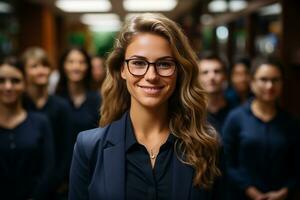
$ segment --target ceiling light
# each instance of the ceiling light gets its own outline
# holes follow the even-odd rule
[[[229,34],[228,29],[226,26],[219,26],[218,28],[217,26],[216,32],[217,38],[221,40],[225,40],[227,39]]]
[[[62,10],[66,12],[106,12],[111,10],[111,5],[110,1],[106,0],[57,0],[56,2],[56,6]]]
[[[246,8],[248,4],[247,3],[245,0],[232,0],[228,2],[229,9],[230,11],[235,12],[242,10]]]
[[[3,2],[0,2],[0,13],[10,13],[12,10],[11,6],[7,3]]]
[[[260,9],[260,15],[278,15],[282,12],[282,8],[280,4],[278,3],[274,4],[271,5],[267,6],[266,6]]]
[[[89,27],[92,31],[101,32],[111,32],[120,30],[122,23],[120,20],[119,16],[115,14],[85,14],[81,16],[81,22]]]
[[[176,6],[177,4],[177,0],[124,0],[123,3],[125,10],[130,11],[169,11],[173,10]]]
[[[227,2],[224,0],[215,0],[211,1],[208,5],[208,10],[211,12],[223,12],[227,11]]]

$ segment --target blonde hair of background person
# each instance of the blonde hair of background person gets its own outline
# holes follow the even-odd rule
[[[206,111],[207,105],[205,92],[199,84],[197,79],[198,71],[196,57],[190,46],[186,37],[174,22],[160,15],[144,14],[136,17],[125,24],[115,44],[114,50],[112,51],[107,60],[107,66],[108,72],[102,88],[102,95],[103,99],[101,109],[101,115],[100,126],[103,127],[120,118],[130,107],[130,95],[126,87],[126,83],[121,76],[121,69],[124,63],[126,49],[134,36],[140,33],[148,33],[161,36],[166,39],[169,43],[174,57],[177,62],[177,81],[175,90],[169,99],[168,108],[169,126],[170,132],[178,138],[175,147],[178,159],[184,163],[193,167],[195,171],[194,180],[194,185],[209,188],[213,183],[216,176],[221,175],[217,165],[219,147],[219,140],[215,131],[206,123]]]

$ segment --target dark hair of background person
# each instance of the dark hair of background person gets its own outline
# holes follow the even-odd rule
[[[215,60],[219,62],[219,64],[220,62],[226,75],[228,74],[228,68],[226,63],[224,59],[216,53],[209,51],[204,51],[206,52],[199,53],[198,56],[198,61],[205,60]]]
[[[250,71],[251,63],[250,57],[249,59],[247,56],[239,56],[241,57],[237,57],[234,61],[234,62],[231,68],[230,67],[230,72],[232,72],[232,71],[237,64],[243,64],[246,68],[249,72]]]
[[[71,47],[66,50],[62,55],[59,61],[59,66],[60,79],[57,86],[56,91],[57,94],[63,94],[67,93],[68,89],[67,88],[67,82],[68,82],[64,67],[66,60],[69,54],[74,50],[79,52],[83,54],[87,66],[87,70],[83,81],[84,86],[86,90],[90,90],[91,88],[91,82],[92,78],[91,73],[91,60],[89,55],[85,49],[81,47],[78,47],[74,46],[76,47]]]
[[[250,74],[252,79],[253,79],[258,69],[263,65],[271,65],[279,70],[281,74],[282,78],[284,78],[285,72],[284,74],[284,69],[282,65],[280,60],[277,58],[273,57],[269,56],[271,57],[258,57],[253,60],[250,70]]]
[[[23,76],[25,76],[25,71],[23,66],[19,59],[15,56],[10,56],[3,58],[0,62],[0,67],[6,64],[7,65],[8,65],[15,68],[21,72],[22,72]]]
[[[30,59],[34,59],[43,65],[46,66],[50,67],[51,65],[51,64],[48,57],[46,51],[39,47],[31,47],[27,49],[26,49],[22,55],[20,59],[20,60],[23,64],[25,66],[27,61]]]

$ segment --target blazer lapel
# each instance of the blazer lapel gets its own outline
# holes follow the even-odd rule
[[[189,199],[189,196],[192,185],[193,179],[193,171],[192,167],[182,163],[177,157],[175,152],[174,151],[173,158],[173,175],[172,196],[173,194],[172,199],[180,199],[185,200]]]
[[[125,181],[125,166],[124,149],[124,145],[117,145],[112,147],[111,147],[104,150],[104,167],[105,183],[105,187],[107,194],[107,199],[124,199],[125,195],[124,189]]]
[[[111,125],[110,129],[108,133],[107,140],[108,147],[104,149],[103,156],[104,171],[105,183],[105,187],[107,198],[105,199],[110,199],[114,200],[125,199],[125,140],[126,118],[126,114],[124,114],[122,118]]]

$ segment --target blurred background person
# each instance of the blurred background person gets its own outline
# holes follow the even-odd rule
[[[217,55],[210,52],[207,52],[200,56],[200,58],[198,61],[198,65],[199,73],[198,78],[200,83],[208,94],[208,120],[220,134],[225,120],[228,113],[232,107],[229,102],[225,97],[225,90],[227,86],[227,79],[226,66],[224,61]]]
[[[67,174],[69,166],[71,149],[70,145],[71,127],[71,108],[65,99],[55,95],[49,95],[48,90],[49,76],[51,72],[51,66],[47,55],[45,51],[38,47],[30,47],[22,54],[22,63],[24,67],[27,86],[24,104],[28,110],[37,111],[47,116],[51,124],[53,132],[53,136],[55,151],[55,167],[51,179],[51,183],[49,190],[50,194],[49,199],[55,199],[59,198],[58,189],[63,185],[63,180],[67,178]]]
[[[19,200],[22,199],[45,199],[47,195],[47,189],[49,186],[49,180],[54,164],[54,158],[52,134],[50,125],[47,118],[40,114],[26,111],[22,104],[22,96],[25,90],[25,79],[23,70],[19,64],[12,59],[10,59],[0,64],[0,189],[1,199]]]
[[[92,78],[91,71],[91,61],[89,56],[86,51],[82,48],[78,47],[71,47],[64,52],[60,60],[59,64],[60,76],[60,80],[57,89],[57,94],[66,99],[71,107],[72,134],[71,139],[71,146],[73,146],[75,142],[78,133],[85,130],[98,127],[99,114],[100,102],[100,97],[98,92],[91,90],[91,82]]]
[[[91,58],[92,72],[92,85],[91,85],[93,90],[98,91],[100,95],[100,90],[103,82],[106,76],[105,59],[106,58],[96,55]]]
[[[299,145],[299,128],[295,121],[290,115],[279,108],[277,101],[282,91],[283,79],[283,71],[279,64],[271,59],[260,59],[255,62],[251,69],[251,87],[255,97],[230,113],[224,125],[223,141],[227,163],[228,175],[230,179],[232,187],[230,193],[231,199],[241,200],[248,199],[255,200],[259,199],[264,200],[281,200],[290,199],[296,183],[296,169],[296,163],[299,162],[299,156],[296,152],[296,146]]]
[[[247,101],[252,95],[250,88],[250,67],[251,63],[249,58],[243,57],[239,57],[235,62],[230,71],[230,85],[228,89],[226,91],[226,97],[232,106],[237,106]]]

